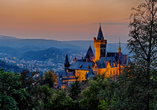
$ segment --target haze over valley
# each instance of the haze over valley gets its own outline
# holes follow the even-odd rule
[[[72,41],[58,41],[54,40],[36,39],[19,39],[15,37],[3,36],[1,36],[0,39],[0,57],[1,61],[5,61],[4,62],[13,64],[17,66],[22,69],[27,69],[31,71],[40,71],[44,72],[49,70],[52,69],[55,71],[63,71],[66,52],[68,54],[70,62],[76,57],[76,58],[80,59],[83,57],[85,57],[85,55],[89,46],[91,46],[94,52],[94,48],[93,41],[76,41],[78,40]],[[107,46],[107,51],[110,52],[117,52],[118,50],[118,42],[116,43],[108,43]],[[121,43],[122,51],[123,53],[127,54],[126,43]]]

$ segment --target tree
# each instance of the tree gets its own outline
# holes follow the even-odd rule
[[[50,110],[52,109],[55,110],[74,110],[78,108],[75,108],[75,102],[68,96],[67,95],[65,91],[60,91],[62,90],[58,91],[55,91],[55,92],[52,98],[51,103]]]
[[[74,100],[77,100],[78,96],[81,92],[80,83],[79,81],[75,81],[75,82],[70,84],[70,92],[69,96]]]
[[[127,46],[129,50],[130,48],[130,53],[132,53],[134,54],[134,58],[141,61],[143,65],[144,66],[146,67],[146,71],[149,76],[150,67],[153,66],[154,61],[157,59],[157,14],[156,16],[157,9],[156,4],[157,6],[157,1],[155,0],[146,0],[146,3],[144,3],[140,4],[137,8],[133,8],[133,10],[136,12],[131,14],[131,20],[132,18],[130,25],[130,32],[129,36],[132,37],[128,40],[128,44]]]
[[[149,77],[150,69],[152,66],[153,68],[153,63],[156,61],[157,57],[157,14],[156,16],[157,9],[156,4],[157,6],[157,1],[155,0],[146,0],[146,3],[144,3],[140,4],[137,8],[133,8],[133,10],[136,12],[131,14],[131,18],[132,20],[130,24],[130,34],[129,34],[131,38],[128,41],[128,45],[126,46],[130,49],[130,53],[132,53],[134,54],[134,58],[139,61],[143,63],[141,63],[146,69],[147,77]]]
[[[18,74],[11,73],[8,71],[9,72],[5,72],[3,68],[0,71],[0,109],[7,110],[17,110],[21,108],[19,108],[19,104],[20,100],[22,102],[26,101],[26,97],[28,94],[25,89],[21,88],[19,88],[19,87],[21,83],[19,80],[20,80],[20,75]],[[18,96],[18,101],[17,99]]]
[[[153,108],[155,104],[156,103],[155,98],[157,94],[153,91],[157,91],[156,80],[157,82],[156,76],[157,76],[155,67],[156,69],[157,49],[157,13],[156,15],[157,9],[157,0],[144,0],[147,2],[140,4],[137,8],[133,8],[134,12],[131,15],[130,32],[129,36],[132,37],[128,40],[128,44],[127,46],[130,50],[130,51],[133,55],[134,60],[134,64],[125,70],[125,73],[123,77],[119,79],[119,83],[123,84],[119,87],[121,88],[119,92],[122,96],[119,96],[122,98],[120,98],[123,103],[123,104],[121,103],[121,107],[124,104],[125,106],[128,105],[126,104],[134,106],[139,107],[142,107],[138,109],[145,109],[149,110],[152,107]],[[126,89],[122,90],[121,86],[122,87],[126,87]]]
[[[26,87],[28,88],[33,85],[31,84],[34,83],[34,82],[33,76],[38,73],[33,72],[32,74],[29,70],[25,69],[20,73],[21,78],[20,76],[21,86],[21,88],[26,88]]]
[[[110,105],[112,100],[112,95],[113,97],[115,89],[114,85],[115,87],[115,82],[111,80],[102,78],[101,76],[97,76],[93,79],[90,79],[89,82],[89,87],[88,87],[81,93],[83,97],[81,101],[80,99],[80,107],[82,107],[82,109],[91,110],[103,109],[105,110],[106,108],[107,110]]]
[[[21,84],[18,87],[19,90],[24,90],[22,91],[25,95],[25,99],[23,100],[21,100],[19,95],[17,94],[14,95],[14,98],[18,104],[17,105],[19,109],[21,109],[26,110],[31,109],[35,107],[39,104],[38,98],[35,97],[38,96],[40,94],[38,90],[38,87],[35,85],[32,84],[36,82],[35,81],[33,77],[36,74],[38,74],[38,72],[30,72],[29,70],[25,69],[20,73],[20,80]]]
[[[49,71],[44,73],[44,79],[41,83],[41,85],[48,84],[49,84],[50,87],[53,87],[55,85],[53,84],[57,82],[57,75],[53,73],[55,72],[52,70]]]
[[[102,104],[98,105],[98,109],[101,110],[106,110],[108,105],[107,104],[104,100],[101,100],[100,103]]]
[[[40,107],[38,104],[37,109],[44,110],[50,110],[51,109],[50,106],[52,105],[51,100],[51,99],[53,95],[53,90],[52,92],[51,87],[50,89],[48,85],[44,85],[37,88],[38,90],[38,94],[34,97],[38,100],[36,101],[39,101]],[[39,96],[39,100],[38,98]]]

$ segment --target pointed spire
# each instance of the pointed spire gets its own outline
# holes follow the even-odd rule
[[[119,37],[119,42],[118,53],[121,53],[121,47],[120,43],[120,39]]]
[[[68,54],[66,52],[65,64],[69,65],[68,56]]]
[[[98,35],[97,39],[99,40],[103,39],[104,41],[104,39],[101,27],[101,22],[100,25]]]

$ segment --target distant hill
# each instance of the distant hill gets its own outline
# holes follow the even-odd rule
[[[1,36],[0,39],[1,37],[0,42],[0,46],[5,46],[17,49],[22,49],[20,48],[27,49],[28,49],[28,46],[30,50],[29,51],[33,48],[36,48],[36,50],[46,49],[51,47],[55,47],[60,49],[64,48],[77,49],[81,49],[81,48],[74,45],[63,42],[58,41],[54,40],[37,39],[19,39],[12,37]]]
[[[17,49],[16,49],[9,47],[5,46],[7,47],[3,46],[0,46],[0,53],[2,53],[16,57],[17,57],[21,54],[23,53],[23,52]]]
[[[36,51],[29,51],[24,53],[20,55],[20,59],[31,60],[39,60],[42,61],[50,59],[48,58],[54,59],[54,61],[58,60],[58,58],[62,58],[64,53],[59,49],[55,48],[56,47],[52,47],[44,50]]]
[[[39,51],[49,48],[54,47],[59,49],[63,49],[66,48],[67,50],[70,49],[79,51],[80,50],[84,50],[86,51],[89,47],[90,45],[92,48],[94,52],[94,49],[93,40],[87,40],[85,41],[81,40],[65,41],[48,40],[42,39],[20,39],[13,37],[4,36],[0,36],[0,47],[7,47],[5,46],[12,48],[13,48],[13,52],[15,55],[15,51],[17,51],[17,54],[21,54],[21,52],[35,51]],[[107,43],[107,51],[111,51],[116,52],[118,51],[118,43]],[[126,48],[127,43],[121,43],[121,48],[122,52],[126,54],[129,51]],[[0,48],[0,53],[1,53],[1,49]],[[2,50],[3,52],[5,49]],[[16,48],[17,50],[15,50]]]
[[[0,35],[0,39],[19,39],[15,37],[5,36]]]
[[[18,50],[22,52],[32,51],[36,51],[43,50],[43,48],[39,47],[37,47],[33,46],[35,47],[29,46],[26,46],[22,47],[16,50]]]
[[[89,47],[90,45],[94,50],[94,45],[92,40],[85,40],[87,41],[81,40],[74,40],[72,41],[59,41],[67,44],[69,44],[74,45],[82,49],[87,50]]]

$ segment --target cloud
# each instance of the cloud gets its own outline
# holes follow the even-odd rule
[[[109,25],[128,25],[130,23],[126,22],[104,22],[100,24]]]
[[[94,22],[96,23],[90,23],[93,24],[100,24],[101,23],[101,25],[126,25],[124,26],[129,25],[129,22]]]

